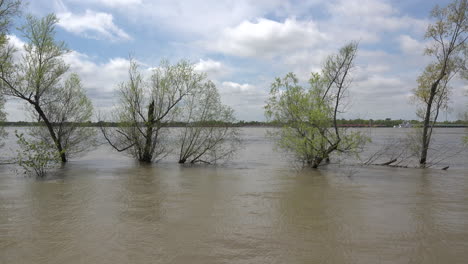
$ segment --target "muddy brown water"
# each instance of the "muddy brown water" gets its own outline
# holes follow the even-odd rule
[[[448,171],[436,169],[414,169],[334,165],[318,170],[299,170],[284,153],[275,151],[263,128],[245,128],[242,133],[246,147],[229,163],[215,167],[207,166],[185,167],[168,159],[151,166],[141,166],[130,159],[103,146],[68,164],[56,177],[46,180],[39,180],[14,173],[14,166],[0,166],[0,263],[271,263],[468,263],[468,155],[465,151],[439,165],[451,165]],[[461,129],[440,129],[435,132],[439,144],[459,146],[459,141],[465,131]],[[387,138],[406,134],[403,129],[373,129],[371,133],[374,147]],[[8,153],[8,145],[2,151]]]

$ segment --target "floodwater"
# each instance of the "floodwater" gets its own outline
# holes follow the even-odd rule
[[[14,166],[0,166],[0,263],[214,263],[468,263],[468,153],[460,152],[441,163],[438,167],[450,165],[449,170],[351,166],[345,165],[332,165],[319,170],[300,169],[283,153],[275,151],[263,128],[247,128],[242,130],[245,146],[231,162],[218,166],[181,166],[171,159],[151,166],[142,166],[122,154],[113,152],[108,147],[103,146],[68,164],[53,179],[39,180],[16,173]],[[435,136],[439,144],[459,146],[464,129],[438,129]],[[374,148],[390,137],[404,135],[405,129],[380,129],[371,130]],[[2,151],[9,154],[7,145]]]

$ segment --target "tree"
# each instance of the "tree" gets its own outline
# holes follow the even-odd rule
[[[215,163],[220,160],[224,160],[233,155],[240,145],[239,129],[231,125],[235,121],[233,109],[222,104],[216,86],[210,81],[206,81],[205,83],[201,83],[197,90],[187,95],[182,104],[180,114],[179,120],[185,124],[181,130],[177,141],[179,145],[179,163],[191,162],[192,164],[197,163]]]
[[[64,43],[55,40],[55,26],[58,21],[55,15],[51,14],[41,19],[28,15],[26,24],[21,29],[23,36],[29,41],[24,47],[24,54],[18,63],[13,60],[14,48],[6,47],[3,51],[5,61],[0,69],[0,77],[5,94],[26,101],[38,121],[43,123],[45,131],[33,134],[43,139],[51,141],[57,152],[62,162],[66,162],[69,155],[78,152],[82,148],[72,149],[82,142],[83,138],[86,134],[79,135],[83,130],[79,129],[74,122],[85,122],[90,120],[92,107],[82,88],[77,75],[72,75],[64,82],[69,66],[64,63],[63,57],[68,51]]]
[[[20,12],[21,1],[13,0],[0,0],[0,50],[3,50],[8,41],[7,35],[8,31],[11,26],[12,17],[17,16]],[[2,92],[0,91],[0,123],[6,121],[6,114],[4,111],[5,99]],[[4,128],[0,126],[0,139],[6,136],[7,134]],[[2,65],[4,60],[2,54],[0,53],[0,62]],[[4,146],[2,142],[0,142],[0,147]],[[0,90],[3,88],[0,85]]]
[[[3,110],[5,101],[3,97],[0,94],[0,124],[6,121],[6,114]],[[3,126],[0,126],[0,139],[4,138],[7,134]],[[0,148],[4,146],[4,143],[0,141]]]
[[[272,85],[266,108],[266,116],[270,120],[285,124],[281,129],[273,134],[278,137],[277,145],[281,148],[293,153],[301,162],[316,169],[324,160],[328,162],[333,152],[346,153],[356,153],[367,139],[359,132],[350,133],[343,129],[338,127],[337,120],[338,113],[343,111],[343,99],[351,82],[348,77],[353,66],[357,50],[357,43],[352,42],[341,48],[338,54],[330,56],[325,61],[321,74],[313,72],[309,82],[310,88],[301,87],[297,78],[293,73],[287,74],[283,79],[277,78]]]
[[[3,41],[4,44],[5,40],[5,36],[11,26],[12,18],[20,13],[20,8],[22,4],[20,0],[0,0],[0,31],[2,35]]]
[[[17,142],[20,147],[17,151],[18,153],[17,158],[19,166],[23,168],[25,173],[34,174],[38,177],[42,178],[46,176],[48,171],[56,166],[60,161],[60,157],[53,147],[49,145],[46,141],[27,140],[24,134],[16,132]]]
[[[49,122],[53,124],[53,130],[65,153],[66,158],[72,157],[88,150],[95,145],[95,138],[96,132],[94,128],[86,127],[82,124],[90,122],[93,114],[93,106],[91,101],[86,95],[85,91],[77,74],[72,73],[62,84],[56,87],[47,94],[47,101],[54,102],[43,105],[42,109]],[[42,126],[31,128],[33,137],[47,143],[50,146],[55,145],[50,136],[49,131]],[[43,118],[33,111],[39,121]]]
[[[423,110],[424,122],[421,137],[421,149],[419,162],[422,167],[426,166],[427,158],[427,154],[430,146],[433,126],[437,120],[438,114],[440,109],[446,107],[449,92],[447,84],[452,77],[461,69],[465,69],[465,60],[466,42],[468,30],[467,15],[468,5],[467,0],[456,0],[446,7],[442,8],[437,5],[431,12],[431,17],[435,19],[434,24],[429,25],[425,35],[425,37],[432,40],[432,44],[425,50],[426,54],[435,58],[435,61],[427,66],[424,72],[418,79],[419,86],[415,91],[415,97],[423,106]]]
[[[465,107],[467,108],[463,115],[462,119],[466,122],[468,123],[468,105]],[[468,146],[468,133],[467,133],[463,139],[465,145]],[[466,90],[465,93],[466,96],[468,96],[468,90]],[[468,128],[467,131],[468,132]]]
[[[101,130],[108,143],[116,150],[120,152],[124,151],[140,161],[149,163],[165,156],[168,152],[165,127],[169,122],[173,121],[178,111],[178,104],[186,96],[198,88],[203,76],[195,72],[193,66],[185,60],[171,66],[166,60],[162,62],[159,67],[153,69],[147,81],[139,71],[136,61],[130,60],[129,81],[120,84],[119,95],[120,102],[114,108],[111,118],[120,125],[114,129],[101,126]]]

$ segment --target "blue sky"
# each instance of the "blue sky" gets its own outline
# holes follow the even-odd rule
[[[26,5],[24,12],[39,16],[54,12],[60,20],[57,30],[57,38],[65,41],[72,51],[66,58],[72,70],[81,76],[84,86],[98,111],[107,111],[116,100],[116,88],[127,76],[128,58],[130,54],[146,67],[157,66],[162,58],[175,62],[183,58],[195,62],[197,70],[206,72],[219,88],[223,102],[235,109],[238,120],[264,120],[263,108],[271,83],[276,76],[282,76],[292,70],[305,82],[312,71],[318,71],[325,57],[349,41],[358,40],[360,44],[356,66],[352,73],[353,82],[349,91],[349,104],[345,118],[390,118],[416,119],[415,107],[410,100],[411,91],[416,85],[416,79],[431,58],[422,55],[427,42],[423,37],[429,21],[429,12],[435,4],[446,5],[450,1],[398,0],[319,0],[301,1],[271,0],[203,1],[159,0],[155,1],[135,0],[35,0]],[[456,80],[452,83],[453,89],[451,113],[443,114],[442,119],[457,119],[459,113],[466,109],[468,97],[462,95],[468,88],[466,81]],[[22,120],[26,118],[20,102],[11,101],[6,105],[9,120]],[[22,38],[13,29],[11,39],[19,48],[22,44]]]

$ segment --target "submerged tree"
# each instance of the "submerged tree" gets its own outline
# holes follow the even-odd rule
[[[92,105],[83,90],[77,75],[71,75],[65,82],[64,77],[70,67],[63,62],[63,57],[68,51],[64,43],[55,40],[55,26],[58,21],[54,15],[49,15],[41,19],[28,15],[26,24],[20,29],[28,42],[24,47],[24,53],[18,63],[13,58],[15,50],[10,46],[3,48],[4,60],[0,72],[0,78],[5,94],[25,101],[30,107],[32,114],[45,126],[37,128],[32,134],[44,140],[49,140],[55,148],[62,162],[66,162],[69,155],[83,150],[84,140],[88,139],[91,132],[79,127],[77,123],[87,122],[91,119]]]
[[[5,101],[4,98],[3,98],[0,93],[0,124],[6,121],[6,114],[3,110]],[[4,146],[4,144],[1,140],[3,138],[7,135],[7,132],[5,130],[3,126],[0,126],[0,148]]]
[[[60,162],[60,157],[59,153],[55,150],[53,146],[49,145],[46,141],[42,141],[33,139],[28,139],[21,133],[16,132],[17,142],[20,148],[17,151],[18,155],[17,156],[18,165],[21,166],[26,174],[31,174],[36,176],[42,178],[46,176],[49,170],[57,166]]]
[[[468,105],[466,106],[466,110],[463,114],[462,119],[466,122],[468,123]],[[466,129],[467,133],[463,139],[465,146],[468,146],[468,128]],[[465,93],[466,96],[468,96],[468,90],[466,90]]]
[[[173,121],[177,113],[177,107],[184,97],[193,92],[200,86],[203,76],[195,72],[193,65],[185,61],[183,61],[171,66],[168,62],[162,62],[160,66],[152,70],[151,76],[146,81],[139,70],[136,62],[133,59],[130,64],[129,75],[129,80],[120,85],[119,94],[120,103],[113,110],[112,119],[120,125],[116,128],[109,128],[101,126],[101,130],[108,143],[116,150],[120,152],[125,151],[140,161],[149,163],[164,156],[168,153],[165,127],[167,123]]]
[[[186,96],[181,107],[180,116],[177,118],[186,125],[181,130],[177,141],[179,145],[179,163],[183,163],[187,162],[194,163],[205,163],[209,164],[226,159],[233,155],[240,145],[239,129],[231,125],[235,120],[234,114],[232,109],[222,104],[216,86],[210,80],[200,84],[200,86],[193,92]]]
[[[90,121],[93,114],[93,106],[91,101],[86,95],[85,91],[77,74],[71,74],[64,83],[54,88],[47,96],[47,101],[52,103],[44,104],[42,109],[49,122],[53,124],[53,130],[65,153],[66,158],[82,153],[95,146],[95,140],[96,130],[93,128],[83,126]],[[43,127],[33,127],[31,135],[50,146],[54,145],[48,130]],[[36,117],[40,122],[43,118],[34,111],[31,111]]]
[[[268,102],[266,108],[266,115],[268,119],[284,124],[282,128],[274,133],[278,138],[277,146],[292,153],[302,162],[316,169],[324,160],[328,162],[333,152],[346,153],[357,153],[368,139],[358,132],[350,132],[338,127],[337,120],[338,114],[343,111],[343,99],[350,84],[349,75],[354,63],[358,44],[353,42],[342,47],[338,54],[329,56],[326,60],[321,74],[313,73],[309,81],[310,88],[301,87],[297,78],[293,73],[287,74],[283,79],[277,78],[272,85]]]
[[[466,41],[468,37],[468,4],[467,0],[456,0],[444,8],[437,6],[431,11],[431,17],[436,20],[434,24],[429,25],[425,37],[432,40],[432,44],[426,49],[425,54],[435,57],[435,62],[428,65],[422,75],[418,80],[419,85],[415,92],[415,97],[422,105],[422,110],[420,113],[423,117],[424,122],[421,137],[421,148],[419,161],[420,165],[424,167],[427,161],[427,156],[430,146],[433,127],[437,119],[440,110],[447,106],[447,99],[449,94],[448,83],[451,78],[461,69],[465,69],[466,49]]]

